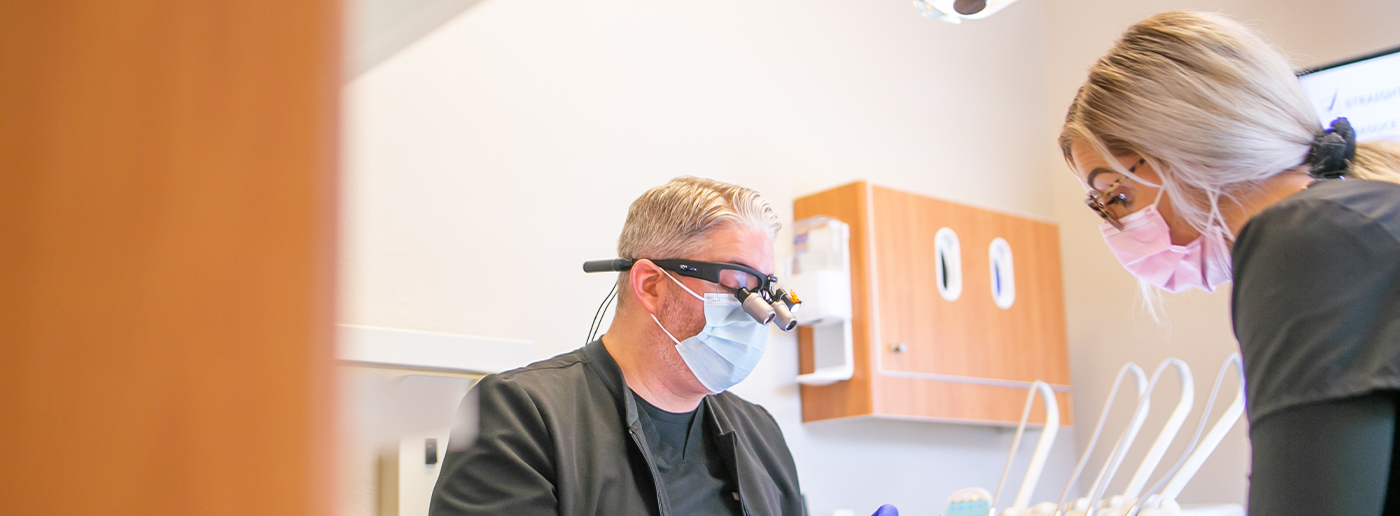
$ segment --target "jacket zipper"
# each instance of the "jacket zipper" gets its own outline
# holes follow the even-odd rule
[[[743,516],[753,516],[745,499],[742,494],[743,486],[740,481],[738,469],[739,469],[737,447],[736,440],[732,432],[718,435],[718,439],[721,444],[721,453],[725,454],[729,460],[730,470],[729,472],[733,477],[735,484],[735,495],[740,505]]]
[[[661,516],[669,516],[667,509],[662,502],[661,490],[663,487],[660,481],[657,477],[657,470],[650,456],[642,445],[634,429],[629,427],[628,431],[629,435],[639,450],[643,451],[642,455],[649,469],[656,497],[658,512]]]

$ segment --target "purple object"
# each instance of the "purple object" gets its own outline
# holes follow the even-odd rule
[[[898,516],[898,511],[896,507],[892,505],[886,504],[878,508],[872,516]]]

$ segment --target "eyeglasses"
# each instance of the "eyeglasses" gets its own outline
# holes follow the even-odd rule
[[[1123,230],[1123,226],[1118,215],[1112,212],[1111,206],[1128,202],[1126,192],[1119,191],[1122,181],[1127,177],[1120,177],[1102,191],[1091,188],[1084,202],[1103,219],[1118,230]],[[1135,172],[1137,168],[1146,163],[1145,158],[1141,159],[1127,170],[1130,174]]]
[[[767,324],[776,320],[776,324],[782,331],[790,331],[798,325],[795,315],[802,302],[793,291],[779,288],[775,290],[778,279],[743,265],[678,259],[649,260],[660,268],[721,285],[738,299],[744,311],[760,324]],[[615,259],[587,261],[583,265],[583,271],[591,273],[630,270],[635,263],[632,259],[619,258]],[[600,321],[598,314],[605,310],[616,290],[616,285],[595,316],[594,323],[590,328],[589,341],[591,342]]]
[[[763,274],[756,270],[742,265],[727,263],[708,262],[678,259],[651,260],[659,267],[675,272],[681,275],[692,277],[719,284],[732,292],[736,291],[741,288],[754,292],[767,292],[779,280],[775,276]]]

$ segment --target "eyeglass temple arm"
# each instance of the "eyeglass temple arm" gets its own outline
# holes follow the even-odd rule
[[[616,272],[629,270],[633,264],[633,260],[621,258],[614,259],[585,261],[583,265],[583,269],[585,273],[607,272]]]
[[[629,270],[634,265],[634,260],[619,258],[614,259],[596,260],[584,262],[583,269],[585,273],[610,272],[616,272]],[[765,292],[772,296],[776,295],[775,288],[777,281],[777,277],[770,275],[765,276],[760,276],[764,281],[765,285],[761,286],[759,291]]]

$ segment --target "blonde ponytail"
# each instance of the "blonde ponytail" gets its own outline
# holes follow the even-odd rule
[[[1363,179],[1385,181],[1396,183],[1400,183],[1400,142],[1394,141],[1374,141],[1358,143],[1355,156],[1351,161],[1351,166],[1346,175]]]

